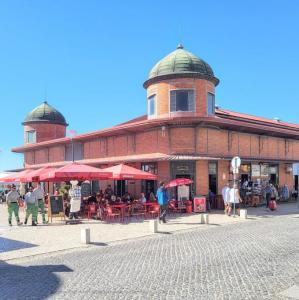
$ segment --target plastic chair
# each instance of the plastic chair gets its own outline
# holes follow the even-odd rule
[[[107,222],[110,218],[111,221],[111,219],[115,220],[117,217],[120,221],[121,214],[120,216],[120,213],[113,212],[112,207],[107,207],[106,210],[106,218]]]
[[[174,200],[170,200],[168,204],[168,212],[171,213],[179,213],[180,211],[176,205],[176,201]]]
[[[88,206],[88,210],[87,215],[88,215],[88,219],[90,219],[92,215],[96,215],[97,213],[97,209],[96,204],[92,204]]]
[[[158,217],[157,218],[160,216],[160,206],[158,205],[154,205],[151,207],[150,208],[148,212],[148,216],[154,218]]]

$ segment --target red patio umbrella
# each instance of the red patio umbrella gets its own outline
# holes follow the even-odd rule
[[[32,171],[26,174],[22,177],[20,178],[20,182],[36,182],[40,181],[40,176],[45,175],[43,174],[47,174],[51,171],[53,171],[57,168],[49,167],[45,167],[35,170]]]
[[[22,171],[21,171],[14,174],[11,174],[0,179],[1,182],[20,182],[20,179],[24,176],[32,171],[32,169],[27,169]]]
[[[68,181],[73,179],[82,181],[85,180],[94,180],[107,179],[111,177],[112,173],[104,170],[86,165],[75,163],[77,162],[72,162],[62,167],[46,172],[39,176],[40,181],[50,181],[55,182],[64,181]]]
[[[174,187],[182,185],[185,185],[193,183],[193,180],[185,178],[178,178],[176,179],[175,179],[169,182],[165,187],[168,188]]]
[[[111,179],[120,180],[157,180],[157,176],[148,172],[146,172],[124,164],[120,164],[115,166],[114,166],[103,169],[101,169],[108,172],[112,172],[113,175],[109,178]]]

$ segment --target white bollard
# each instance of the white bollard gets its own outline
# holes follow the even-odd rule
[[[247,219],[247,209],[240,209],[240,218]]]
[[[149,220],[149,228],[150,232],[155,233],[159,232],[158,231],[158,220],[156,219],[152,220]]]
[[[90,242],[90,229],[88,228],[82,228],[81,231],[81,243],[85,244],[89,244]]]
[[[204,222],[205,224],[209,224],[209,214],[203,214]]]
[[[204,224],[205,222],[204,218],[204,214],[201,214],[201,224]]]

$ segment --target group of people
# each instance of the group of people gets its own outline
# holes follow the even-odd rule
[[[76,184],[69,190],[69,194],[64,201],[65,215],[71,219],[74,218],[78,218],[78,212],[72,213],[71,205],[73,198],[78,197],[74,194],[80,193],[81,212],[84,212],[87,205],[96,205],[96,209],[97,213],[94,218],[101,220],[104,220],[107,213],[108,207],[118,204],[127,204],[129,208],[129,213],[133,214],[135,210],[139,210],[144,208],[144,202],[156,202],[156,198],[152,192],[149,196],[147,200],[144,193],[141,193],[139,197],[134,197],[128,192],[124,193],[121,197],[115,193],[109,184],[105,190],[100,190],[96,193],[92,193],[92,195],[88,197],[83,197],[81,202],[81,192],[80,187]]]
[[[239,192],[239,189],[235,187],[230,187],[229,183],[226,183],[222,190],[222,196],[224,203],[224,212],[229,216],[231,216],[231,214],[234,208],[236,210],[238,215],[240,215],[240,204],[242,201],[242,199]]]
[[[40,208],[42,215],[42,220],[44,225],[46,223],[45,212],[44,198],[45,194],[43,188],[39,183],[34,189],[31,185],[28,189],[27,194],[26,192],[23,198],[16,189],[16,187],[13,183],[10,188],[10,192],[8,192],[6,196],[6,200],[8,211],[8,222],[11,227],[12,225],[12,216],[14,213],[17,223],[19,226],[23,224],[20,220],[19,213],[19,207],[25,204],[26,212],[24,223],[26,225],[31,214],[32,218],[32,226],[37,226],[37,221],[38,211]]]

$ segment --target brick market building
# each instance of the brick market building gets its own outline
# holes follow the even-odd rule
[[[293,188],[294,180],[292,172],[292,164],[299,161],[299,125],[234,112],[215,107],[215,88],[220,81],[214,76],[212,68],[205,62],[179,45],[177,49],[157,63],[152,69],[143,85],[147,92],[144,103],[147,107],[148,114],[110,128],[66,138],[67,124],[62,114],[45,102],[28,114],[24,122],[24,145],[11,150],[18,153],[24,153],[24,168],[37,168],[45,166],[61,166],[74,159],[79,162],[99,167],[106,167],[123,162],[144,170],[156,173],[159,179],[167,181],[177,177],[187,177],[195,180],[192,189],[194,194],[207,194],[209,189],[219,194],[225,182],[231,179],[230,160],[236,155],[241,157],[242,163],[240,174],[241,179],[255,180],[259,178],[269,180],[280,185],[286,184]],[[148,192],[156,187],[154,181],[145,182],[119,181],[115,186],[136,194],[142,190]],[[100,184],[106,186],[106,182]]]

